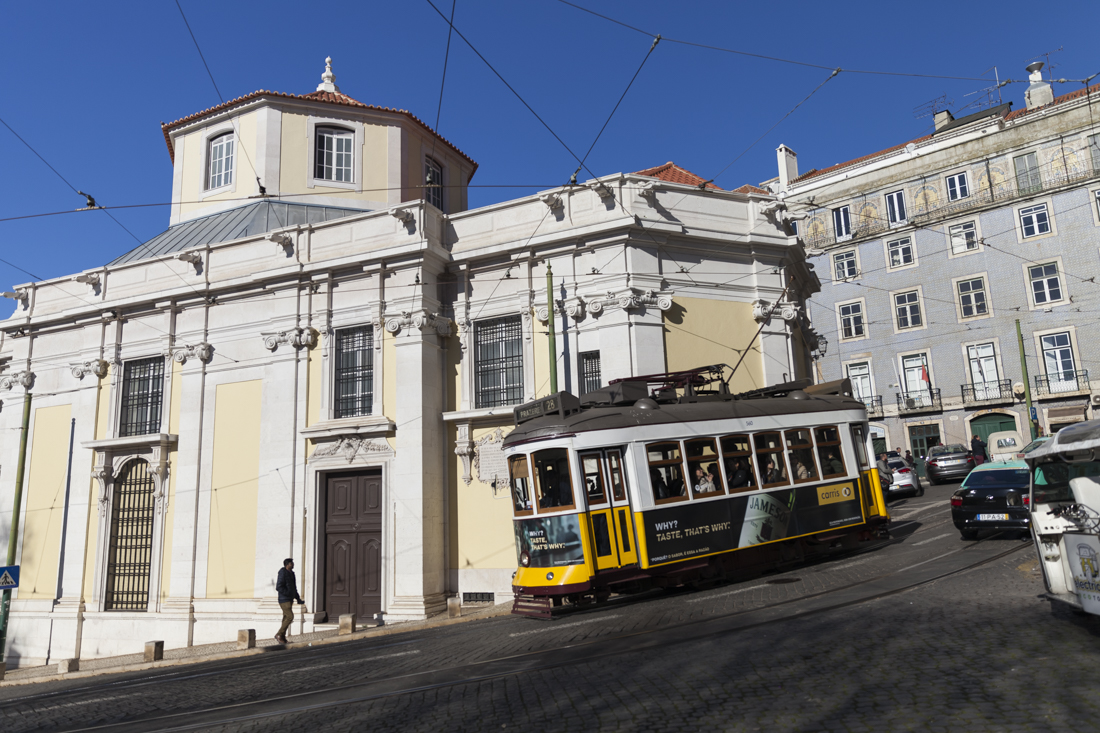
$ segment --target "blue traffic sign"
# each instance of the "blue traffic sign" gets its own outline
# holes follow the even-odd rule
[[[1035,406],[1032,406],[1030,411],[1031,415],[1031,419],[1034,421],[1037,421],[1037,410]]]
[[[0,566],[0,590],[8,590],[17,588],[19,584],[19,566],[8,566],[6,567]]]

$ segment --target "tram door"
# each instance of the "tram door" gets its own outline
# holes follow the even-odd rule
[[[580,458],[587,499],[589,524],[597,571],[637,564],[638,560],[632,513],[629,502],[621,451],[616,448],[600,451],[580,454]]]

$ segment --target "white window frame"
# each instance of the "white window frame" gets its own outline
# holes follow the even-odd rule
[[[1040,203],[1017,209],[1017,215],[1019,216],[1022,236],[1028,239],[1050,234],[1052,230],[1050,212],[1046,203]],[[1029,228],[1033,231],[1029,234]]]
[[[946,229],[947,241],[949,249],[949,257],[954,258],[973,254],[984,249],[984,245],[980,235],[979,222],[976,218],[947,225]],[[965,230],[968,224],[972,230],[974,237],[974,247],[957,251],[955,244],[955,230]]]
[[[1043,343],[1043,338],[1065,333],[1069,334],[1069,346],[1074,364],[1074,371],[1080,371],[1084,370],[1077,338],[1075,325],[1069,324],[1058,327],[1033,332],[1034,346],[1041,374],[1049,380],[1050,375],[1047,371]],[[1087,391],[1090,386],[1086,383],[1082,383],[1082,391]],[[1063,394],[1076,394],[1076,392],[1067,392]]]
[[[899,392],[904,395],[912,394],[906,377],[905,364],[906,358],[922,357],[924,366],[928,374],[928,392],[930,404],[937,383],[932,365],[930,350],[926,349],[918,349],[897,354],[897,373],[899,381]],[[923,386],[919,391],[924,391]]]
[[[998,382],[1008,378],[1003,367],[1001,348],[998,336],[993,336],[977,340],[964,342],[960,345],[965,374],[967,379],[966,383],[972,386],[976,386],[973,377],[970,361],[970,348],[990,344],[992,344],[994,360],[996,365]],[[986,384],[991,382],[987,379]]]
[[[919,264],[915,245],[914,236],[912,234],[889,240],[884,240],[884,252],[887,271],[897,271],[915,267]],[[892,261],[891,254],[892,245],[904,246],[906,242],[911,251],[912,262],[895,266]]]
[[[948,201],[951,202],[968,198],[971,194],[969,178],[967,171],[962,171],[945,177],[945,187]]]
[[[893,328],[895,334],[905,333],[927,329],[927,311],[924,304],[922,286],[904,288],[889,292],[890,315]],[[917,297],[916,302],[921,320],[921,324],[917,326],[900,327],[897,310],[898,306],[896,300],[897,296],[909,294],[910,293],[916,293]]]
[[[862,274],[860,265],[858,249],[846,249],[842,250],[837,250],[830,253],[830,260],[832,267],[832,277],[834,285],[858,279]],[[847,276],[841,276],[837,271],[837,257],[851,254],[850,262],[856,272]]]
[[[362,192],[362,181],[364,177],[364,157],[363,153],[364,139],[363,124],[345,119],[309,116],[307,120],[307,154],[306,187],[310,189],[318,187],[341,189]],[[351,176],[352,182],[333,181],[315,178],[316,167],[317,133],[318,128],[334,128],[353,133]]]
[[[836,241],[845,241],[852,238],[851,211],[849,205],[843,205],[832,210],[833,221],[835,237]],[[842,223],[844,227],[838,226]],[[841,231],[842,227],[845,231]]]
[[[1088,153],[1088,162],[1094,175],[1100,171],[1100,134],[1095,134],[1086,137],[1086,149]]]
[[[991,295],[991,285],[988,273],[983,272],[955,278],[951,282],[953,295],[955,302],[957,319],[960,323],[994,317]],[[982,281],[986,313],[976,314],[968,316],[964,315],[963,293],[959,290],[962,283],[977,280]]]
[[[856,388],[856,383],[852,381],[853,389],[853,397],[866,403],[876,396],[881,396],[876,389],[873,360],[870,356],[858,358],[854,357],[842,362],[842,378],[847,378],[851,379],[850,370],[851,366],[857,366],[866,365],[869,374],[867,374],[870,392],[868,395],[861,397]]]
[[[904,190],[898,190],[885,195],[888,222],[891,227],[903,226],[908,222]]]
[[[1058,232],[1052,197],[1044,197],[1035,199],[1013,206],[1013,213],[1014,225],[1018,243],[1033,242],[1043,239],[1056,236]],[[1024,210],[1035,208],[1040,205],[1045,205],[1046,209],[1049,231],[1025,236],[1023,227],[1022,214]]]
[[[1054,257],[1040,261],[1024,263],[1024,273],[1025,285],[1031,310],[1045,310],[1054,307],[1068,305],[1070,301],[1067,289],[1067,282],[1062,265],[1061,257]],[[1058,286],[1061,298],[1055,301],[1048,300],[1043,302],[1038,302],[1035,297],[1033,281],[1041,279],[1049,280],[1050,276],[1045,274],[1033,279],[1032,268],[1044,267],[1055,264],[1056,270],[1054,275],[1058,280]],[[1049,284],[1044,282],[1044,290],[1049,294]]]
[[[237,135],[232,121],[227,119],[204,130],[201,137],[202,153],[202,177],[197,197],[199,201],[229,193],[236,193],[238,177],[237,172],[238,163],[241,157],[241,141]],[[234,152],[232,180],[218,188],[207,188],[211,142],[225,134],[234,134]],[[190,145],[190,141],[184,143]]]
[[[446,214],[446,207],[447,200],[445,184],[447,171],[440,159],[426,154],[423,159],[424,183],[427,184],[428,180],[429,166],[434,166],[439,172],[440,179],[439,183],[441,187],[437,189],[433,189],[425,188],[424,200]],[[438,196],[439,202],[437,205],[431,198],[433,193]]]
[[[206,162],[204,174],[204,190],[208,192],[232,186],[235,176],[235,165],[237,153],[237,137],[233,132],[229,131],[212,138],[206,143]],[[216,175],[212,171],[216,161],[221,164],[221,170]],[[215,150],[221,147],[221,155],[218,160],[215,156]],[[213,180],[215,175],[221,177],[216,185]]]
[[[1033,151],[1012,157],[1014,183],[1018,194],[1025,195],[1032,193],[1040,193],[1042,190],[1042,178],[1041,165],[1037,151]],[[1033,156],[1035,163],[1034,167],[1028,166],[1027,171],[1027,178],[1029,179],[1026,186],[1021,186],[1020,175],[1020,169],[1017,161],[1024,160]],[[1033,177],[1037,182],[1032,182]]]
[[[837,323],[837,328],[838,340],[846,343],[869,339],[869,333],[866,302],[865,298],[858,298],[836,303],[835,312]],[[858,305],[860,309],[860,316],[862,320],[863,334],[850,337],[844,337],[844,326],[843,322],[844,318],[841,313],[843,307],[854,305]]]
[[[1095,226],[1100,226],[1100,188],[1092,188],[1089,192],[1093,204],[1091,207]]]

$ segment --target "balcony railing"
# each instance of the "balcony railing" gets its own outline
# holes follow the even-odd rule
[[[942,405],[940,388],[901,392],[896,395],[899,414],[904,414],[920,412],[942,411]]]
[[[1089,386],[1088,370],[1080,370],[1076,371],[1064,371],[1035,377],[1035,391],[1037,397],[1050,396],[1078,392],[1088,390]]]
[[[892,225],[883,218],[861,218],[856,212],[862,200],[858,199],[851,202],[852,219],[850,235],[841,238],[839,242],[849,242],[878,236],[894,228],[903,228],[907,225],[923,226],[938,221],[958,216],[972,210],[995,204],[1005,203],[1057,189],[1100,176],[1100,167],[1086,166],[1081,170],[1055,175],[1045,175],[1040,185],[1030,181],[1017,182],[1012,176],[998,184],[974,189],[968,197],[952,201],[945,198],[929,201],[925,198],[919,198],[910,204],[908,221]],[[827,228],[815,234],[808,232],[802,237],[805,246],[812,248],[825,248],[839,243],[834,232],[829,230],[832,226],[828,210],[824,211]]]
[[[883,404],[883,400],[881,396],[875,395],[876,396],[862,397],[857,396],[856,398],[861,400],[865,405],[869,418],[882,418],[884,414]]]
[[[975,404],[987,404],[995,402],[1014,402],[1011,380],[1002,380],[1000,381],[980,383],[969,385],[961,385],[962,398],[964,405]]]

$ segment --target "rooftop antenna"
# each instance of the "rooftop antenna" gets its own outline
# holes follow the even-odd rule
[[[953,100],[948,100],[945,93],[933,99],[914,108],[913,113],[915,118],[920,119],[925,117],[934,116],[939,112],[947,109],[954,104]]]
[[[1060,46],[1059,48],[1039,54],[1037,56],[1026,59],[1026,62],[1030,62],[1042,58],[1046,58],[1046,68],[1048,72],[1048,81],[1053,82],[1053,77],[1052,70],[1060,64],[1052,64],[1050,61],[1050,56],[1055,53],[1060,52],[1064,50],[1064,46]]]
[[[994,72],[996,82],[995,86],[987,87],[964,94],[965,97],[984,94],[986,98],[983,100],[980,98],[973,101],[956,111],[956,113],[971,106],[976,106],[979,110],[985,107],[990,107],[994,106],[993,96],[996,91],[997,99],[996,104],[1003,104],[1001,93],[1001,85],[999,79],[999,72],[997,66],[993,66],[978,75],[983,76],[990,71]]]

